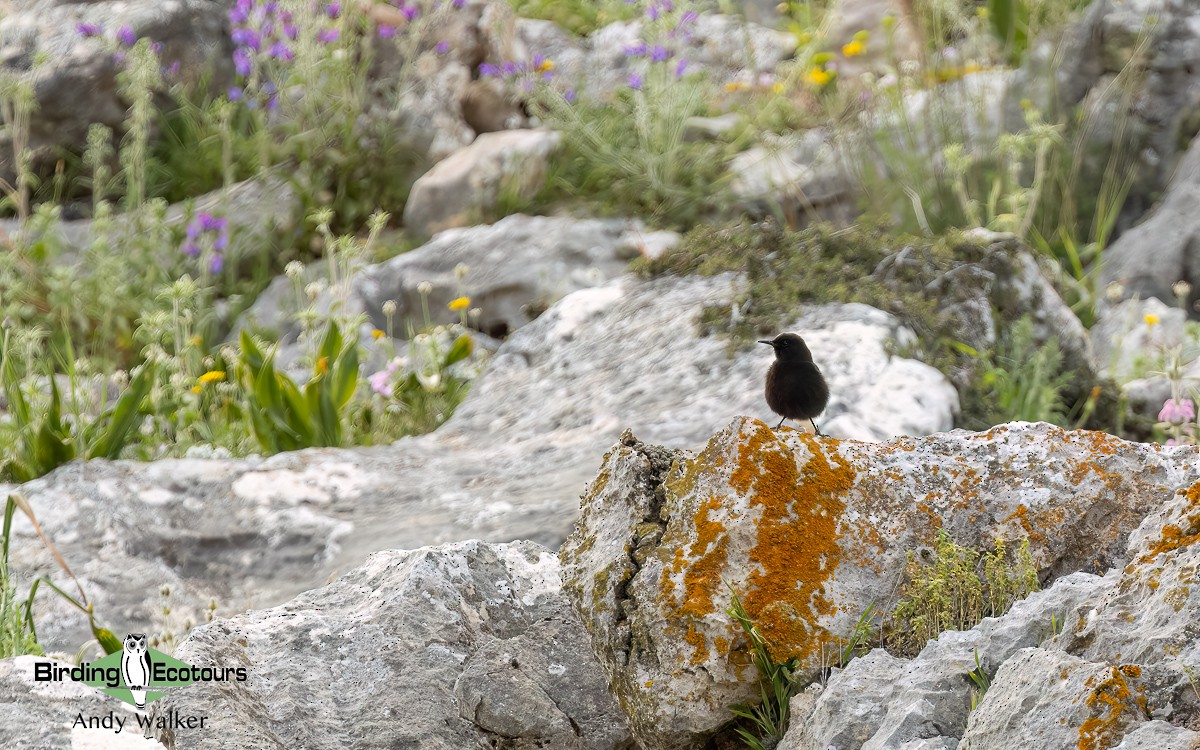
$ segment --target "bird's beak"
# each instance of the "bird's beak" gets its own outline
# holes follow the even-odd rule
[[[775,343],[771,340],[758,340],[758,343],[769,345],[773,347]]]

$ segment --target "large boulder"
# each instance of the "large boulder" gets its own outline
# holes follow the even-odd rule
[[[1200,197],[1200,137],[1196,137],[1180,161],[1158,205],[1138,224],[1125,232],[1105,250],[1104,261],[1100,268],[1099,288],[1106,289],[1115,282],[1122,298],[1139,297],[1154,297],[1163,303],[1174,304],[1177,296],[1172,288],[1179,281],[1187,282],[1191,289],[1185,300],[1189,306],[1200,298],[1200,242],[1200,220],[1194,208]]]
[[[122,63],[114,55],[115,35],[121,26],[129,26],[136,35],[162,44],[161,60],[167,69],[177,63],[178,74],[186,83],[206,83],[222,92],[233,80],[232,46],[226,15],[228,3],[210,0],[87,0],[72,2],[57,0],[25,0],[0,13],[0,77],[10,76],[33,88],[35,109],[32,117],[28,144],[36,171],[51,170],[62,152],[80,152],[87,140],[88,127],[95,122],[117,131],[123,127],[129,103],[121,97],[117,78]],[[11,130],[6,128],[0,139],[0,177],[14,183]],[[101,38],[86,38],[76,29],[81,23],[99,28]]]
[[[452,750],[480,747],[614,750],[627,746],[629,733],[586,643],[581,626],[559,588],[559,566],[551,551],[529,542],[495,545],[472,541],[435,548],[380,552],[343,577],[273,609],[253,611],[198,628],[174,655],[194,666],[247,665],[246,682],[198,683],[174,690],[152,706],[157,714],[208,715],[211,721],[205,729],[160,729],[157,737],[169,748],[214,749],[304,746],[308,748],[411,747]]]
[[[873,444],[814,437],[790,429],[774,430],[753,418],[736,419],[714,437],[695,455],[644,445],[627,433],[610,453],[582,500],[582,520],[562,549],[564,587],[582,617],[597,654],[640,743],[652,750],[696,747],[730,719],[729,704],[754,700],[757,690],[735,623],[725,611],[735,591],[779,659],[797,657],[801,675],[817,675],[836,639],[847,635],[870,604],[885,612],[894,604],[907,553],[926,547],[940,528],[963,546],[986,547],[997,537],[1029,539],[1034,562],[1044,579],[1124,563],[1129,532],[1179,486],[1197,482],[1196,447],[1161,448],[1122,441],[1100,432],[1070,432],[1042,423],[1001,425],[985,433],[959,432]],[[959,662],[970,653],[959,647]]]
[[[472,143],[441,161],[415,181],[404,209],[404,225],[418,236],[427,236],[450,228],[471,226],[493,215],[503,197],[530,199],[545,183],[551,157],[560,145],[561,137],[557,132],[542,130],[508,130],[480,135]]]
[[[99,617],[117,632],[141,632],[160,615],[159,588],[170,586],[173,617],[201,622],[202,609],[214,598],[221,614],[276,604],[360,563],[370,552],[478,538],[498,542],[521,538],[556,548],[578,518],[578,494],[594,476],[604,450],[628,427],[651,440],[674,447],[696,447],[737,414],[770,415],[761,388],[771,356],[764,346],[730,352],[727,341],[703,333],[701,318],[705,304],[733,302],[743,285],[737,277],[640,280],[629,277],[572,293],[510,336],[451,419],[430,435],[405,438],[390,446],[359,449],[312,449],[262,458],[183,458],[144,463],[128,461],[74,463],[20,487],[0,487],[0,494],[18,489],[28,497],[43,526],[85,584]],[[893,318],[859,305],[811,308],[804,331],[835,387],[826,430],[882,439],[903,430],[927,432],[951,426],[955,394],[933,368],[890,354],[907,336]],[[53,647],[73,651],[88,637],[85,618],[53,597],[40,596],[39,634]],[[31,527],[19,516],[14,530],[13,561],[22,581],[46,573],[69,585]]]

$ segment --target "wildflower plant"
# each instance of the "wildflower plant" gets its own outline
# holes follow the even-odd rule
[[[550,182],[551,189],[561,189],[574,196],[598,199],[609,211],[646,216],[667,226],[688,227],[721,204],[722,172],[728,146],[712,142],[690,143],[683,140],[684,120],[707,112],[705,77],[692,69],[685,53],[700,12],[688,3],[651,0],[630,4],[640,9],[642,38],[624,51],[631,64],[624,86],[607,102],[598,103],[548,85],[539,86],[535,104],[542,118],[564,134],[565,157],[557,175]]]

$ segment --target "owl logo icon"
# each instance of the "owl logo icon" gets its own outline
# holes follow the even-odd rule
[[[144,710],[146,705],[146,690],[151,681],[152,669],[152,663],[148,648],[147,638],[146,634],[127,634],[123,641],[123,649],[121,659],[121,675],[124,682],[131,694],[137,709]]]

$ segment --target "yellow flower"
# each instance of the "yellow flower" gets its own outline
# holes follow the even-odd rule
[[[824,86],[832,79],[832,75],[827,71],[818,67],[814,67],[805,74],[805,80],[809,83],[815,86]]]
[[[729,81],[724,84],[724,90],[727,92],[737,92],[741,88],[741,84],[736,81]]]
[[[326,373],[328,369],[328,357],[322,357],[316,362],[315,369],[317,375],[322,375]]]
[[[862,42],[855,40],[843,46],[842,51],[843,55],[847,57],[853,57],[859,55],[865,50],[865,46]]]
[[[202,390],[202,386],[198,385],[191,387],[191,392],[199,394]]]
[[[781,82],[777,82],[772,85],[771,89],[773,93],[778,94],[784,93],[785,89],[785,85]]]
[[[199,335],[192,335],[188,340],[188,342],[191,346],[198,347],[203,343],[203,338]]]
[[[198,377],[198,383],[202,385],[213,382],[225,380],[227,374],[223,371],[209,371]]]
[[[373,329],[371,333],[373,340],[378,340],[386,335],[385,332],[379,329]]]
[[[453,300],[448,304],[448,308],[452,311],[460,311],[466,309],[470,306],[470,298],[463,296],[465,297],[460,297]]]
[[[543,71],[549,71],[554,69],[555,65],[554,61],[549,59],[545,59],[540,63],[539,69]]]
[[[1146,313],[1144,316],[1144,320],[1147,325],[1151,327],[1159,323],[1160,323],[1161,319],[1159,315],[1152,313]]]

